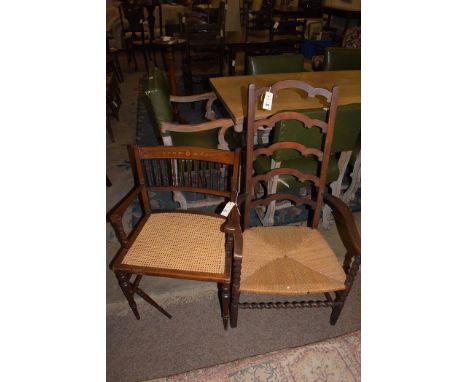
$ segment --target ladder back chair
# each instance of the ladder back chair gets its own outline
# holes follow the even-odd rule
[[[338,87],[331,91],[320,88],[315,88],[305,82],[293,80],[284,80],[270,86],[256,89],[254,84],[249,85],[248,95],[247,141],[245,167],[245,188],[243,215],[243,233],[237,225],[235,234],[231,294],[231,327],[237,327],[238,308],[248,308],[252,309],[328,307],[332,308],[330,323],[335,325],[360,264],[360,238],[350,211],[344,203],[336,197],[325,195],[325,188],[337,107]],[[305,91],[309,97],[317,96],[324,97],[329,104],[329,111],[327,120],[313,119],[301,113],[290,111],[283,111],[261,120],[255,120],[255,112],[259,98],[269,91],[281,98],[281,89],[297,88]],[[258,128],[272,127],[280,120],[300,120],[308,128],[318,126],[325,136],[322,149],[307,147],[297,142],[280,142],[258,148],[254,148],[254,133]],[[251,210],[260,205],[267,205],[278,200],[289,200],[297,205],[304,205],[310,208],[311,215],[307,226],[290,226],[250,227]],[[256,157],[264,155],[271,156],[278,150],[293,149],[305,156],[315,156],[320,162],[320,170],[318,175],[307,174],[293,168],[276,168],[264,174],[259,175],[254,173],[253,163]],[[341,239],[347,251],[344,266],[340,264],[335,254],[317,229],[321,209],[324,201],[332,208]],[[271,189],[258,198],[254,192],[256,183],[265,182],[282,174],[292,175],[302,182],[306,180],[310,180],[310,191],[306,196],[290,193],[279,193]],[[290,296],[295,295],[324,294],[326,298],[321,300],[278,302],[239,302],[240,292]]]
[[[110,267],[115,272],[120,286],[136,318],[140,318],[134,296],[136,294],[171,319],[171,315],[138,287],[143,276],[157,276],[211,282],[216,282],[221,290],[222,320],[227,330],[230,292],[229,293],[233,241],[232,214],[227,217],[212,212],[159,209],[152,208],[149,193],[154,192],[183,191],[204,193],[223,197],[235,203],[237,196],[240,153],[221,150],[183,146],[161,147],[145,147],[133,146],[132,151],[136,173],[136,186],[109,214],[110,221],[122,246]],[[142,217],[130,234],[125,231],[122,221],[125,212],[135,199],[139,199],[143,212]]]

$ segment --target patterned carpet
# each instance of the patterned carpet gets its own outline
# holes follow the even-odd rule
[[[219,382],[223,381],[236,382],[270,382],[297,381],[320,382],[353,382],[360,381],[360,330],[352,333],[325,341],[313,344],[252,357],[208,368],[196,370],[190,372],[152,380],[147,382],[179,382],[183,381],[200,382]]]

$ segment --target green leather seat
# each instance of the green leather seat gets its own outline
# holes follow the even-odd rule
[[[338,106],[333,140],[331,148],[331,155],[327,177],[327,183],[331,183],[337,179],[339,175],[338,160],[338,153],[345,151],[353,151],[359,143],[361,119],[360,112],[360,103]],[[300,121],[294,120],[286,120],[277,123],[274,129],[272,138],[273,142],[282,142],[287,141],[298,142],[308,147],[322,148],[323,135],[318,127],[313,127],[307,130]],[[315,156],[304,158],[298,151],[291,149],[277,150],[271,157],[277,162],[281,162],[281,167],[295,168],[305,173],[317,175],[318,166],[318,162]],[[298,181],[294,176],[288,175],[280,175],[277,188],[278,192],[283,192],[289,189],[301,188],[304,184]],[[254,163],[254,169],[259,174],[267,172],[270,168],[270,158],[266,156],[260,156]],[[302,110],[295,110],[305,114],[309,117],[315,119],[325,120],[327,111],[322,108]]]
[[[283,55],[250,56],[247,58],[246,71],[247,75],[269,74],[276,73],[285,73],[304,72],[304,56],[301,54],[285,54]]]
[[[324,62],[324,71],[349,70],[361,70],[361,50],[362,49],[358,48],[327,47],[325,51]]]
[[[162,136],[160,128],[161,122],[174,122],[175,120],[170,99],[170,94],[168,81],[165,72],[154,66],[149,77],[148,91],[149,90],[148,96],[150,100],[156,123],[156,136]],[[193,146],[209,148],[217,148],[218,142],[218,129],[206,131],[185,133],[175,132],[170,132],[173,145],[180,146]],[[226,134],[225,138],[231,148],[234,148],[238,145],[231,128]]]

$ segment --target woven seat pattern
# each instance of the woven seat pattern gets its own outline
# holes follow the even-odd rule
[[[249,292],[288,295],[299,294],[320,293],[341,290],[345,288],[344,283],[346,276],[335,254],[326,241],[318,231],[307,227],[287,226],[257,227],[246,230],[243,235],[244,244],[240,287],[241,291]]]
[[[225,233],[221,231],[221,225],[225,220],[221,218],[196,214],[178,213],[156,213],[151,215],[125,256],[122,263],[127,265],[196,272],[222,274],[225,270]]]

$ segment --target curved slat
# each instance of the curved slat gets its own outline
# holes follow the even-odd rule
[[[309,148],[299,143],[295,142],[279,142],[265,148],[261,148],[254,150],[253,154],[255,159],[260,155],[266,155],[270,156],[276,151],[282,149],[293,149],[298,151],[304,156],[311,155],[315,155],[319,161],[323,161],[323,152],[316,148]]]
[[[266,205],[270,204],[273,200],[288,200],[292,201],[296,205],[301,205],[305,204],[311,206],[309,207],[316,208],[316,203],[312,200],[307,198],[301,198],[291,194],[280,193],[278,194],[274,194],[270,195],[266,198],[258,199],[250,203],[252,208],[253,208],[259,205]]]
[[[282,120],[298,120],[304,123],[305,127],[310,128],[314,126],[317,126],[321,128],[322,132],[326,133],[328,128],[328,124],[326,122],[316,119],[309,118],[309,117],[302,113],[291,111],[286,111],[284,112],[279,112],[267,118],[255,121],[254,128],[257,129],[262,126],[272,127],[278,122]]]
[[[261,95],[267,91],[271,91],[274,95],[278,90],[290,88],[299,88],[307,92],[309,97],[314,97],[318,95],[325,97],[329,103],[331,100],[332,94],[329,90],[322,88],[316,88],[309,84],[299,80],[285,80],[277,82],[270,87],[264,87],[256,89],[255,94],[256,99]]]
[[[267,181],[273,177],[279,175],[290,175],[294,176],[301,182],[308,180],[313,182],[317,186],[319,182],[319,178],[317,176],[309,174],[305,174],[296,169],[288,168],[279,168],[268,171],[270,172],[264,174],[255,176],[252,179],[254,187],[258,182],[263,181]]]

